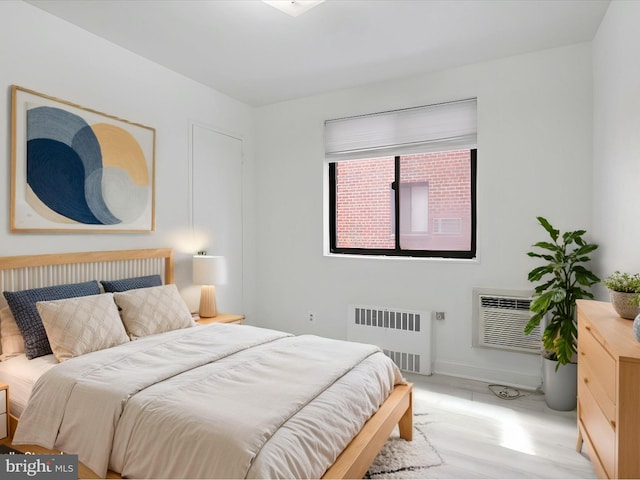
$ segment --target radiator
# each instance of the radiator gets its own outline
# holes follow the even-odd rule
[[[539,325],[529,336],[524,333],[524,329],[532,315],[529,308],[531,301],[529,292],[506,290],[484,289],[474,289],[474,321],[473,325],[474,335],[473,342],[474,346],[539,354],[541,349],[541,330]]]
[[[373,344],[379,346],[396,364],[403,371],[428,375],[432,374],[431,355],[431,312],[393,308],[359,305],[349,305],[348,312],[348,325],[347,338],[351,341]]]

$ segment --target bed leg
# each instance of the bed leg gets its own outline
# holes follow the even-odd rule
[[[408,441],[412,441],[413,437],[413,390],[411,390],[409,394],[409,405],[407,409],[401,418],[398,425],[400,437]]]
[[[12,440],[13,439],[18,423],[19,419],[12,414],[9,414],[9,436]]]

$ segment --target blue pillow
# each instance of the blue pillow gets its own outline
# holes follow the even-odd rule
[[[37,301],[48,301],[100,294],[98,282],[94,280],[89,282],[52,286],[13,292],[5,291],[4,295],[24,340],[26,357],[32,359],[52,353],[45,329],[36,306]]]
[[[126,291],[134,289],[153,287],[162,285],[162,280],[160,275],[152,275],[148,276],[134,277],[120,280],[106,281],[102,280],[101,283],[105,291],[113,293]]]

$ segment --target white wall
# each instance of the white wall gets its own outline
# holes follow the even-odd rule
[[[232,133],[244,139],[245,163],[250,171],[252,155],[252,108],[121,48],[21,1],[1,1],[0,7],[0,84],[5,92],[0,99],[0,147],[4,155],[0,187],[0,255],[16,255],[20,254],[169,246],[175,248],[177,284],[184,287],[191,283],[190,256],[199,248],[206,247],[212,252],[214,245],[193,245],[189,217],[190,200],[189,181],[189,134],[190,122],[207,125],[217,130]],[[156,128],[156,231],[152,233],[132,234],[13,234],[9,232],[10,136],[9,118],[10,106],[10,87],[14,84]],[[219,298],[219,309],[224,310],[224,298]]]
[[[194,122],[244,138],[244,312],[252,323],[297,332],[311,332],[343,339],[346,333],[346,310],[349,302],[446,311],[447,319],[434,325],[436,371],[501,382],[536,386],[539,378],[539,357],[471,348],[472,287],[527,289],[526,273],[535,265],[524,253],[543,233],[534,220],[536,215],[546,215],[559,229],[591,228],[592,136],[591,45],[584,44],[463,67],[432,74],[273,105],[256,110],[133,54],[21,1],[0,1],[0,81],[6,92],[0,100],[0,143],[5,153],[5,174],[0,193],[0,255],[163,246],[176,249],[177,281],[183,286],[190,284],[190,256],[194,250],[189,223],[189,126]],[[470,97],[479,97],[478,262],[459,262],[331,258],[323,256],[323,123],[326,119]],[[9,229],[9,192],[10,162],[9,115],[11,83],[154,127],[157,131],[156,158],[156,232],[144,234],[10,234]],[[637,57],[638,38],[627,24],[624,9],[637,9],[637,5],[624,3],[611,8],[601,32],[595,66],[596,90],[596,122],[613,130],[595,142],[607,140],[607,154],[595,159],[596,172],[601,176],[605,161],[631,162],[607,157],[613,152],[632,155],[637,133],[618,143],[618,130],[640,121],[634,112],[623,111],[622,92],[608,92],[623,83],[628,88],[638,77],[637,71],[628,81],[621,79],[625,61]],[[632,254],[624,233],[608,233],[607,210],[596,207],[600,241],[621,246],[621,258]],[[615,192],[600,190],[597,194],[637,205],[637,193],[618,184]],[[310,325],[306,320],[308,311],[316,312],[316,322]],[[614,52],[622,47],[627,60]],[[602,111],[611,102],[614,111]],[[607,259],[616,253],[607,247]],[[624,214],[632,218],[631,205]],[[626,28],[616,33],[619,23]]]
[[[264,107],[256,111],[256,157],[258,185],[258,286],[259,324],[300,333],[309,332],[340,338],[345,338],[347,304],[354,303],[446,311],[446,320],[434,323],[434,368],[438,372],[536,387],[539,383],[540,357],[472,347],[472,287],[528,289],[527,272],[536,264],[524,254],[533,243],[545,238],[534,217],[544,215],[559,229],[591,228],[592,116],[591,77],[591,49],[588,43],[458,68],[413,78],[347,90]],[[336,258],[323,256],[323,122],[327,119],[471,97],[478,96],[478,262],[460,262],[429,260]],[[313,325],[306,320],[309,310],[317,315]]]
[[[617,270],[634,273],[640,272],[640,256],[638,242],[640,235],[640,64],[640,31],[637,24],[640,19],[640,2],[612,1],[593,42],[594,138],[594,194],[593,201],[594,233],[602,248],[598,263],[598,273],[602,278]],[[600,296],[604,300],[608,300],[606,292],[602,291]]]

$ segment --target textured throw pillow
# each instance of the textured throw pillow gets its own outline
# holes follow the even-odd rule
[[[3,292],[12,313],[24,339],[25,351],[28,360],[52,353],[45,330],[36,307],[36,301],[47,301],[91,295],[96,295],[100,293],[99,284],[96,280],[88,282],[52,286],[14,292]]]
[[[129,338],[121,321],[112,293],[52,301],[38,302],[36,305],[46,331],[53,352],[59,362],[88,353],[119,345],[128,342]]]
[[[129,334],[132,339],[197,325],[193,319],[189,309],[180,295],[177,288],[174,284],[162,286],[131,290],[114,294],[114,299],[121,311],[122,320]]]
[[[162,280],[160,275],[150,275],[148,276],[135,277],[124,279],[108,281],[103,280],[100,282],[106,292],[122,292],[134,289],[153,287],[162,285]]]
[[[0,337],[2,349],[2,353],[0,356],[0,360],[3,361],[13,357],[25,353],[24,341],[16,322],[8,306],[0,309]]]

